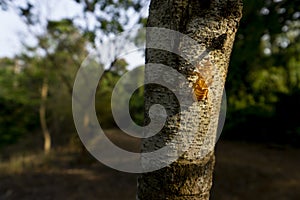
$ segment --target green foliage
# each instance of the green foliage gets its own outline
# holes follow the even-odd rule
[[[118,63],[122,63],[126,70],[127,63],[122,59],[115,61],[116,67],[112,67],[112,70],[106,71],[100,80],[96,95],[96,108],[98,119],[100,123],[103,128],[111,128],[116,126],[114,119],[112,115],[111,104],[111,95],[114,88],[116,84],[120,78],[126,71],[121,72],[123,68],[117,67]],[[120,106],[128,109],[129,106],[129,111],[134,122],[142,126],[144,117],[143,110],[144,105],[143,96],[143,87],[139,88],[132,94],[128,94],[126,88],[131,87],[132,83],[134,86],[136,81],[140,84],[143,83],[144,77],[144,72],[141,67],[133,70],[132,73],[132,78],[129,83],[125,83],[125,85],[121,85],[118,89],[119,94],[123,94],[122,96],[129,95],[131,96],[129,104],[127,106],[120,96],[120,103],[114,106]],[[123,117],[128,117],[127,115]]]
[[[290,1],[252,0],[244,0],[244,12],[237,36],[232,55],[226,86],[228,105],[227,119],[224,130],[227,136],[249,138],[253,137],[258,139],[263,138],[267,140],[271,138],[297,138],[300,134],[300,128],[297,122],[299,110],[300,70],[300,5],[299,0]],[[71,109],[71,99],[72,87],[76,72],[87,52],[86,48],[88,44],[101,41],[104,36],[115,34],[124,30],[129,27],[133,14],[137,15],[136,22],[142,25],[146,25],[146,18],[141,11],[148,1],[140,0],[73,0],[83,6],[83,16],[93,16],[96,22],[91,28],[86,25],[76,27],[75,19],[65,19],[47,22],[46,29],[42,35],[37,35],[38,45],[34,47],[26,47],[24,54],[19,55],[14,59],[1,59],[0,66],[0,103],[1,107],[0,128],[0,141],[5,142],[13,141],[19,136],[36,129],[38,125],[37,112],[40,101],[40,88],[44,78],[48,78],[49,86],[49,94],[47,102],[47,121],[51,127],[51,131],[57,133],[74,131]],[[108,128],[115,126],[111,111],[111,93],[120,76],[128,70],[126,60],[116,59],[100,81],[96,96],[96,109],[101,125]],[[36,5],[27,1],[21,6],[9,0],[0,0],[0,7],[6,9],[13,4],[17,9],[20,16],[28,24],[33,26],[38,24],[39,18]],[[143,124],[143,88],[139,88],[132,96],[129,105],[132,118],[139,124]],[[139,45],[145,41],[145,33],[138,32],[134,40],[135,44]],[[135,77],[144,77],[141,73]]]
[[[82,7],[82,15],[59,21],[60,25],[66,25],[74,22],[86,38],[95,45],[97,43],[102,41],[103,37],[119,33],[132,28],[135,24],[140,24],[144,25],[146,20],[145,15],[146,17],[145,9],[148,3],[148,0],[72,0]],[[41,4],[37,2],[26,0],[21,3],[19,1],[5,0],[0,0],[0,8],[3,10],[14,10],[29,27],[43,26],[43,22],[48,22],[48,18],[43,18],[40,11],[45,4]],[[58,22],[50,22],[47,27],[48,31],[53,26],[58,27]],[[66,30],[56,32],[59,33],[66,33]],[[88,22],[92,19],[93,23]]]
[[[0,123],[0,147],[5,144],[14,142],[18,140],[18,138],[27,134],[32,130],[38,127],[37,109],[35,109],[35,105],[39,102],[32,99],[33,97],[26,87],[30,81],[30,77],[25,74],[21,73],[21,67],[14,59],[4,58],[0,60]]]
[[[129,104],[129,110],[132,118],[135,123],[141,126],[145,125],[144,124],[144,86],[143,86],[139,88],[132,94]],[[144,72],[143,67],[138,67],[134,72],[134,77],[137,81],[138,84],[142,84],[144,81]]]
[[[285,97],[296,97],[300,87],[299,81],[300,59],[300,15],[299,17],[300,6],[299,1],[272,1],[246,0],[244,8],[244,13],[237,36],[233,51],[226,85],[226,89],[228,100],[228,118],[225,128],[226,135],[237,137],[251,137],[259,140],[264,137],[271,140],[279,136],[284,138],[288,132],[292,135],[299,135],[297,126],[283,126],[283,123],[276,123],[281,115],[278,107],[285,107],[286,111],[299,110],[300,105],[293,103],[288,103]],[[291,113],[290,116],[296,116]]]
[[[38,43],[37,47],[29,47],[26,52],[13,59],[2,59],[0,63],[0,99],[0,103],[3,107],[0,120],[1,134],[0,143],[6,143],[16,141],[19,137],[23,137],[24,135],[39,129],[39,109],[41,98],[41,91],[42,83],[46,80],[49,87],[46,103],[47,110],[46,113],[47,123],[50,128],[51,134],[60,138],[58,141],[64,140],[69,134],[75,132],[72,119],[71,104],[72,87],[76,73],[87,53],[86,49],[87,39],[82,36],[71,21],[64,19],[60,21],[49,21],[46,34],[38,36]],[[61,132],[68,133],[62,135]],[[53,141],[57,141],[55,136]],[[6,116],[10,113],[9,117]]]
[[[111,128],[116,126],[112,115],[111,106],[111,95],[114,87],[120,77],[118,74],[110,71],[106,71],[100,80],[96,95],[96,109],[99,122],[102,128]]]
[[[37,111],[32,106],[21,104],[16,103],[18,102],[9,101],[1,97],[0,100],[0,108],[1,106],[0,115],[0,147],[6,144],[14,143],[15,142],[21,137],[23,137],[31,132],[31,130],[34,130],[38,127],[39,123],[38,125]]]
[[[133,93],[129,103],[129,110],[132,118],[134,122],[140,126],[143,126],[144,124],[144,88],[142,87],[138,89]]]
[[[124,31],[124,26],[128,25],[130,21],[130,15],[126,12],[134,10],[135,12],[139,12],[143,6],[144,1],[138,0],[94,0],[90,1],[82,0],[76,0],[77,3],[81,3],[84,7],[84,11],[87,13],[93,14],[97,20],[97,27],[101,29],[104,33],[116,33]]]
[[[92,16],[96,21],[95,26],[91,27],[86,24],[81,23],[82,27],[75,22],[78,18],[56,20],[41,19],[37,10],[40,6],[36,2],[24,1],[23,4],[8,0],[0,0],[0,5],[3,10],[10,9],[14,10],[26,24],[29,28],[36,27],[44,29],[35,35],[38,42],[36,46],[24,46],[24,52],[11,60],[7,59],[0,63],[1,67],[0,72],[0,105],[3,107],[1,116],[5,116],[9,113],[11,113],[10,117],[0,117],[0,133],[1,131],[0,143],[6,143],[16,141],[19,137],[39,129],[39,114],[38,112],[41,101],[41,89],[42,83],[46,81],[49,87],[46,103],[47,108],[46,112],[47,124],[53,137],[55,143],[69,134],[60,134],[75,132],[73,122],[71,108],[71,98],[73,82],[77,71],[80,65],[87,54],[87,46],[91,47],[91,44],[104,35],[108,35],[120,32],[126,29],[130,24],[130,16],[140,11],[146,2],[143,0],[119,0],[115,1],[97,0],[88,1],[84,0],[74,0],[83,6],[84,10],[84,19],[78,19],[85,21],[87,16]],[[110,127],[114,126],[114,121],[111,114],[111,108],[110,104],[111,92],[115,84],[121,75],[127,71],[127,62],[123,59],[116,59],[109,71],[107,71],[101,81],[99,89],[98,87],[96,108],[99,115],[99,121],[106,127]],[[137,99],[135,98],[131,101],[134,112],[133,117],[141,113],[135,109],[141,110],[141,105],[140,101],[142,93],[138,91]],[[144,17],[141,15],[136,18],[137,22]],[[13,125],[18,117],[18,125]],[[15,72],[15,66],[18,66],[18,73]],[[142,117],[135,117],[141,121]],[[26,111],[32,110],[29,115]],[[42,25],[45,20],[46,26]]]

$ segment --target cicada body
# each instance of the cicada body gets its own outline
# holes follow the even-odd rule
[[[194,94],[196,98],[196,100],[200,101],[208,99],[209,87],[211,85],[212,81],[212,74],[211,74],[213,69],[212,68],[213,66],[209,59],[207,59],[198,64],[195,69],[194,74],[197,78],[197,79],[193,84]]]
[[[198,101],[204,100],[208,98],[208,87],[204,80],[200,75],[197,80],[194,84],[193,90],[194,88],[194,94]]]

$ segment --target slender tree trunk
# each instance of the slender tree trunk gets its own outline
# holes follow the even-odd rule
[[[193,199],[204,200],[208,200],[210,195],[210,191],[212,184],[212,176],[215,162],[213,148],[211,151],[210,146],[215,144],[220,108],[230,55],[236,33],[242,13],[242,4],[241,0],[152,0],[150,6],[150,12],[147,26],[165,28],[181,32],[196,41],[198,45],[188,45],[184,37],[170,43],[171,47],[179,52],[185,52],[186,56],[194,62],[190,62],[168,52],[156,49],[147,49],[146,54],[146,63],[161,63],[175,69],[186,77],[190,82],[195,92],[196,100],[188,110],[186,127],[186,131],[193,130],[193,126],[197,127],[193,142],[185,153],[169,166],[163,168],[153,172],[145,173],[141,174],[138,180],[138,186],[137,199],[142,200],[162,199],[183,200]],[[164,128],[156,136],[142,140],[142,151],[148,152],[156,150],[162,147],[166,142],[171,140],[179,125],[180,117],[178,109],[179,106],[173,94],[165,88],[157,85],[145,85],[145,103],[146,111],[154,104],[160,104],[164,106],[167,111],[167,120]],[[147,38],[160,37],[149,33]],[[149,117],[145,116],[145,122],[149,123]],[[151,76],[159,76],[159,74],[151,74]],[[147,65],[146,70],[150,67],[152,65]],[[150,75],[146,73],[146,78]]]
[[[50,152],[51,148],[51,135],[48,129],[46,119],[46,103],[48,95],[48,82],[46,78],[44,78],[41,90],[41,100],[39,112],[40,118],[40,122],[43,134],[44,140],[44,151],[47,155]]]

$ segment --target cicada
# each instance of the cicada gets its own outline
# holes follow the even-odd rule
[[[193,83],[194,94],[197,100],[200,101],[208,99],[209,86],[211,85],[212,81],[212,74],[211,76],[213,64],[207,59],[201,63],[198,64],[195,69],[194,74],[195,75],[197,76],[197,80]]]
[[[204,100],[208,98],[208,85],[206,84],[204,78],[199,75],[198,74],[198,79],[196,81],[193,86],[194,92],[195,95],[198,101]]]

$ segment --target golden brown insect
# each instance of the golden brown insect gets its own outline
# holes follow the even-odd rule
[[[196,71],[194,72],[197,77],[198,77],[195,83],[193,84],[194,94],[196,97],[198,101],[204,100],[208,98],[209,85],[211,84],[212,78],[211,73],[212,69],[212,65],[210,61],[208,60],[207,60],[203,62],[202,67],[199,65],[196,66]]]
[[[198,74],[198,78],[194,84],[193,83],[194,93],[198,101],[204,100],[207,99],[208,92],[208,88],[207,84],[206,84],[204,79]]]

